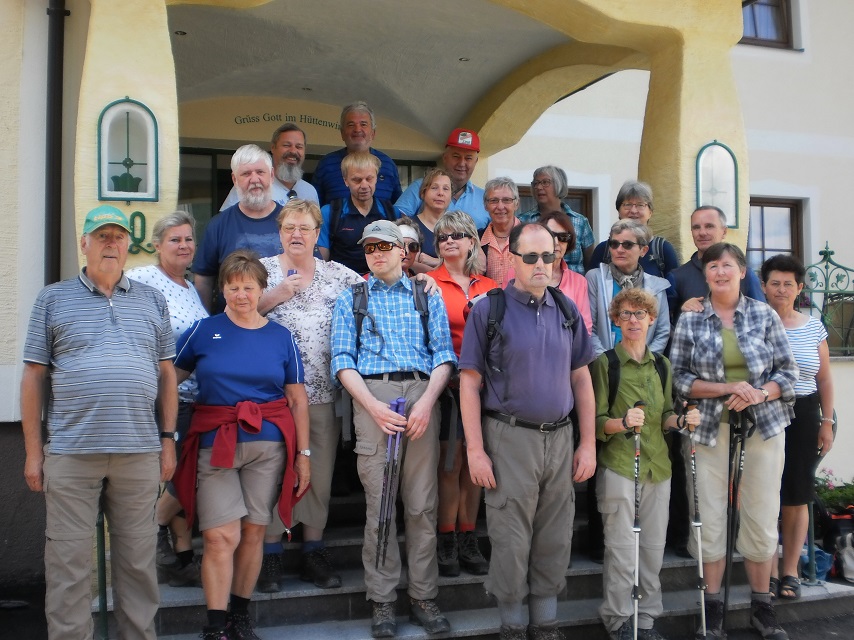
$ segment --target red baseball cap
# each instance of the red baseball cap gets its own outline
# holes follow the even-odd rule
[[[476,151],[480,152],[480,144],[478,134],[468,129],[458,128],[452,131],[447,139],[446,146]]]

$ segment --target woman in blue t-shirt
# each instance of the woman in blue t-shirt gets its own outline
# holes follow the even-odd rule
[[[248,613],[248,604],[260,571],[264,533],[276,501],[283,522],[290,526],[292,504],[308,489],[310,475],[308,401],[304,385],[303,366],[291,332],[257,313],[257,304],[267,283],[267,271],[253,252],[239,249],[225,259],[218,274],[226,304],[225,313],[198,321],[178,340],[176,366],[180,380],[195,372],[199,389],[195,410],[175,480],[178,496],[191,524],[196,504],[204,543],[202,578],[207,607],[208,625],[203,628],[203,638],[213,640],[226,638],[225,626],[251,636],[252,621]]]

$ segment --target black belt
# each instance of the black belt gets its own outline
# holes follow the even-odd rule
[[[482,414],[512,426],[520,427],[539,431],[544,433],[554,431],[572,424],[571,418],[567,417],[557,422],[537,423],[529,422],[501,412],[490,410],[484,410]]]
[[[374,374],[362,375],[362,379],[378,380],[398,382],[409,380],[417,380],[421,381],[429,378],[419,371],[405,371],[403,372],[393,372]]]

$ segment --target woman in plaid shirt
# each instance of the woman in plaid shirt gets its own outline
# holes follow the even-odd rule
[[[698,313],[683,313],[676,327],[671,350],[674,386],[681,397],[698,399],[702,422],[697,429],[697,481],[701,514],[723,513],[726,509],[728,489],[728,469],[729,411],[746,411],[756,426],[756,433],[745,441],[745,457],[740,496],[741,525],[735,546],[745,559],[745,567],[751,587],[751,622],[765,639],[782,640],[788,638],[777,622],[769,591],[771,563],[776,554],[780,481],[784,459],[784,430],[793,417],[794,387],[799,373],[781,321],[769,306],[741,295],[739,287],[747,268],[743,251],[730,243],[719,243],[709,248],[701,258],[710,292]],[[726,558],[726,521],[720,518],[707,517],[702,528],[704,574],[708,586],[705,603],[708,638],[726,638],[722,625],[723,611],[720,589]],[[689,548],[696,558],[697,550],[692,538]]]

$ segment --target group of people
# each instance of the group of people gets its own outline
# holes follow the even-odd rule
[[[344,108],[340,123],[345,147],[322,158],[311,185],[302,179],[306,134],[289,122],[273,133],[271,155],[255,145],[243,145],[232,157],[233,192],[208,226],[197,254],[193,217],[179,211],[160,220],[152,233],[158,264],[124,271],[131,229],[123,212],[106,204],[87,214],[80,245],[87,262],[78,277],[45,288],[36,299],[25,349],[22,407],[28,485],[47,497],[46,612],[51,638],[89,637],[92,624],[87,605],[92,532],[100,500],[110,523],[116,615],[121,637],[154,638],[158,572],[173,586],[203,585],[207,607],[206,640],[257,639],[248,606],[254,588],[277,592],[282,584],[282,538],[302,523],[300,578],[325,589],[342,586],[324,539],[338,440],[353,420],[358,475],[365,490],[366,520],[362,555],[373,637],[394,637],[402,559],[396,543],[377,556],[391,436],[404,434],[399,474],[405,536],[410,619],[431,634],[451,629],[437,605],[438,575],[486,574],[485,587],[497,600],[502,639],[561,639],[556,606],[569,563],[575,506],[573,483],[593,479],[604,539],[602,622],[613,639],[661,639],[653,624],[662,611],[660,572],[669,522],[680,521],[690,552],[704,562],[706,637],[724,638],[721,586],[726,556],[725,521],[708,517],[701,527],[702,556],[687,532],[692,517],[684,497],[696,489],[700,514],[725,511],[730,426],[749,418],[757,433],[746,440],[738,540],[751,588],[751,621],[763,638],[785,639],[771,605],[772,596],[799,597],[797,565],[817,458],[832,448],[833,391],[822,323],[794,310],[805,274],[797,259],[778,255],[763,265],[761,287],[739,248],[725,242],[726,216],[717,207],[699,207],[690,217],[696,252],[682,267],[670,242],[651,233],[652,191],[644,183],[627,182],[616,197],[617,221],[597,246],[588,221],[565,204],[567,174],[552,165],[535,170],[531,187],[538,206],[518,214],[519,192],[510,178],[493,178],[481,189],[470,182],[481,144],[475,131],[452,131],[439,166],[402,192],[394,162],[371,146],[376,128],[373,112],[361,101]],[[483,495],[492,554],[485,559],[474,528]],[[690,445],[696,441],[696,488],[681,466]],[[42,440],[41,415],[45,379],[50,379],[46,445]],[[779,574],[776,559],[782,477],[783,557]],[[194,554],[190,531],[196,522],[204,540],[202,560]],[[667,505],[680,493],[685,503],[675,519]],[[394,517],[387,535],[397,540]]]

